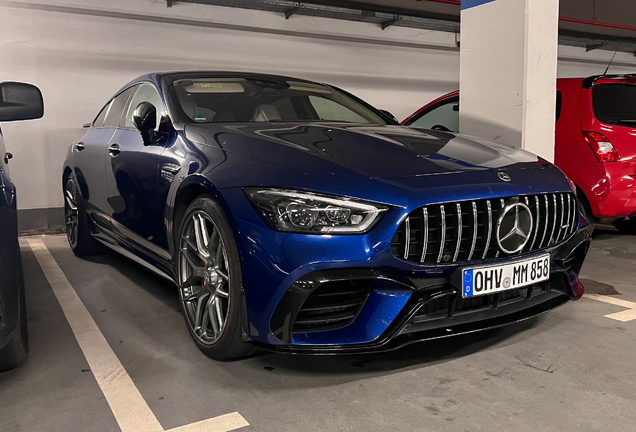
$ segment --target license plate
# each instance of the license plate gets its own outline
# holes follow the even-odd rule
[[[531,285],[549,279],[550,267],[550,255],[546,254],[541,256],[526,260],[516,261],[513,263],[464,269],[462,277],[463,283],[463,287],[462,294],[464,298],[486,295]]]

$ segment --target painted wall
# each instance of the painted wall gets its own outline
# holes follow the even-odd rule
[[[330,83],[345,88],[380,108],[388,109],[401,119],[432,99],[459,87],[459,54],[452,34],[395,27],[383,31],[376,25],[298,16],[285,20],[280,14],[180,3],[167,9],[165,1],[40,0],[13,2],[0,1],[0,80],[26,81],[40,86],[45,99],[46,110],[44,119],[20,123],[9,123],[2,126],[8,150],[15,154],[11,164],[11,175],[18,188],[18,202],[21,209],[62,207],[61,166],[68,146],[82,135],[81,125],[92,120],[104,103],[127,81],[145,72],[154,71],[203,69],[257,71],[285,74]],[[560,68],[563,76],[588,75],[602,72],[611,54],[599,51],[586,54],[583,50],[562,48]],[[619,54],[616,61],[635,65],[611,70],[617,72],[635,70],[636,60]],[[600,63],[581,63],[581,58]]]

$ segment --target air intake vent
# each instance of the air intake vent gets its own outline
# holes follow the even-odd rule
[[[308,333],[339,329],[347,326],[353,322],[368,297],[369,289],[364,282],[352,281],[339,281],[324,285],[315,290],[305,301],[298,314],[293,329],[293,333]]]
[[[523,204],[520,211],[532,214],[532,223],[530,229],[524,235],[528,236],[528,240],[522,249],[514,253],[516,255],[536,251],[563,242],[575,231],[578,221],[578,208],[575,196],[569,192],[558,194],[545,194],[498,199],[467,201],[429,205],[411,212],[396,232],[392,244],[392,253],[398,258],[420,264],[442,264],[465,263],[492,259],[513,254],[506,252],[498,245],[497,236],[498,223],[505,210],[518,203]]]
[[[542,284],[523,288],[505,291],[492,295],[479,296],[470,298],[463,298],[459,295],[447,295],[430,301],[422,306],[413,318],[413,322],[421,322],[460,315],[466,313],[476,312],[484,309],[505,307],[508,304],[519,300],[536,298],[546,292],[547,288],[547,284]]]

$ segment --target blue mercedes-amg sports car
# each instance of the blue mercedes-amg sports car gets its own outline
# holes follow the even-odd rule
[[[206,355],[219,360],[244,356],[257,347],[284,352],[325,354],[387,350],[417,341],[464,333],[520,321],[562,305],[584,294],[578,276],[590,242],[587,222],[579,213],[573,186],[557,167],[523,150],[437,130],[417,130],[399,125],[390,115],[335,87],[294,78],[256,74],[216,72],[179,72],[145,75],[127,84],[108,102],[87,129],[82,139],[69,148],[63,175],[69,244],[77,255],[93,254],[104,244],[176,283],[185,320],[193,340]]]

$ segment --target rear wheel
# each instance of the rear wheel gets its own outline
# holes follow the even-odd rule
[[[580,190],[578,190],[577,196],[580,206],[579,206],[581,212],[588,222],[589,226],[588,225],[588,230],[591,234],[593,232],[596,221],[590,204],[587,198],[584,193]]]
[[[622,234],[636,235],[636,218],[622,218],[624,219],[619,219],[613,222],[614,227],[619,230]]]
[[[243,357],[253,352],[254,348],[245,341],[243,336],[247,321],[247,314],[243,299],[241,270],[237,247],[231,230],[222,210],[216,202],[208,197],[202,197],[194,200],[187,209],[181,221],[177,243],[177,265],[180,300],[185,321],[191,336],[201,351],[207,356],[217,360],[228,360]]]
[[[86,214],[85,205],[74,176],[71,174],[67,179],[64,186],[65,208],[66,231],[69,244],[76,256],[85,256],[97,254],[103,252],[102,245],[92,237],[88,224],[88,215]]]

